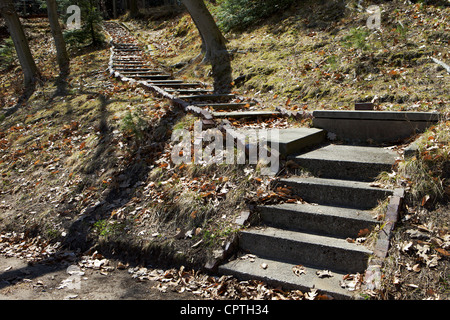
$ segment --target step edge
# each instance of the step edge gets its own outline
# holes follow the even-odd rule
[[[367,190],[371,190],[375,191],[377,190],[381,192],[393,193],[394,191],[393,189],[389,189],[374,187],[370,186],[371,182],[341,179],[326,178],[310,177],[305,178],[297,177],[291,177],[289,178],[282,178],[278,180],[278,183],[285,183],[306,184],[310,184],[321,185],[331,187],[340,187]]]
[[[335,206],[317,205],[292,204],[282,203],[284,204],[268,205],[257,205],[255,209],[263,211],[271,210],[294,213],[317,215],[318,216],[327,216],[351,220],[374,223],[380,223],[380,221],[376,221],[371,214],[373,210],[368,210],[353,208],[339,207]],[[328,208],[325,210],[331,210],[331,208],[338,208],[342,210],[346,211],[347,214],[335,214],[328,212],[317,212],[309,210],[311,208]],[[360,216],[354,214],[360,213]]]
[[[321,279],[313,283],[307,279],[295,275],[291,269],[296,265],[291,263],[267,258],[256,257],[252,270],[245,271],[241,266],[244,264],[239,258],[235,260],[227,262],[219,266],[218,271],[221,274],[233,275],[235,277],[239,279],[254,280],[260,280],[272,285],[280,286],[286,289],[293,289],[305,291],[313,288],[317,289],[319,293],[324,293],[329,295],[336,299],[353,299],[356,293],[342,288],[339,284],[335,284],[336,281],[340,281],[345,274],[337,271],[330,270],[336,278],[331,280]],[[259,266],[263,263],[265,263],[269,266],[275,262],[277,265],[277,270],[284,269],[286,273],[292,272],[292,276],[279,276],[281,272],[278,272],[278,277],[274,275],[264,275],[264,270]],[[305,266],[307,272],[314,272],[316,270],[324,270],[313,266]],[[331,283],[331,287],[326,288],[325,283]]]
[[[251,229],[243,230],[239,233],[242,235],[258,236],[263,237],[270,239],[278,239],[285,240],[293,242],[304,243],[310,245],[328,247],[334,249],[342,250],[347,251],[351,251],[358,254],[369,255],[373,254],[373,251],[361,245],[356,244],[347,242],[346,240],[341,238],[325,235],[320,235],[299,231],[295,231],[285,230],[277,228],[271,227],[267,227],[261,230]],[[294,238],[287,237],[286,233],[294,234],[298,236]],[[300,238],[302,235],[311,238],[315,239],[314,241],[310,239]],[[279,235],[268,234],[271,232],[277,232]]]

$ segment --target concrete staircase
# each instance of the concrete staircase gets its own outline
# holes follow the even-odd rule
[[[372,211],[380,202],[393,194],[393,190],[384,189],[371,186],[371,182],[381,171],[390,171],[398,155],[393,151],[383,148],[325,144],[318,146],[315,139],[316,149],[293,155],[292,148],[284,148],[289,151],[287,158],[310,172],[312,176],[303,177],[297,176],[278,179],[276,186],[287,187],[294,193],[300,196],[306,203],[287,203],[260,206],[255,210],[259,213],[260,224],[240,232],[239,245],[241,257],[227,262],[219,267],[219,273],[233,275],[240,279],[258,279],[286,289],[298,289],[308,291],[313,288],[336,299],[350,299],[354,297],[354,292],[345,287],[344,276],[351,274],[364,274],[371,251],[368,247],[347,239],[356,239],[360,230],[371,230],[381,222],[376,220]],[[311,134],[317,134],[317,129],[312,129]],[[310,137],[304,131],[304,137]],[[298,146],[303,145],[296,140]]]

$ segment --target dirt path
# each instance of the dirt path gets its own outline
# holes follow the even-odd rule
[[[65,300],[69,299],[82,300],[181,300],[198,299],[198,297],[186,292],[181,294],[169,291],[163,292],[155,288],[156,282],[150,280],[140,281],[133,279],[126,269],[121,270],[116,268],[108,273],[103,269],[98,270],[87,268],[81,269],[75,265],[67,262],[48,264],[39,263],[29,266],[26,261],[12,257],[0,256],[0,300]]]

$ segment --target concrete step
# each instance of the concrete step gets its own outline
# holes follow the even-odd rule
[[[211,101],[215,101],[220,100],[231,99],[235,98],[235,95],[233,94],[207,94],[205,95],[188,95],[180,96],[177,98],[184,100],[192,100]]]
[[[373,217],[372,211],[368,210],[362,210],[350,208],[320,205],[302,204],[285,203],[276,205],[258,206],[257,209],[264,224],[272,227],[294,231],[302,231],[344,238],[356,238],[360,230],[367,229],[372,230],[381,223]]]
[[[195,88],[203,86],[203,84],[199,83],[185,83],[181,80],[169,80],[167,81],[159,81],[161,82],[153,81],[152,83],[159,86],[166,88]]]
[[[194,94],[199,93],[197,94],[208,93],[212,93],[213,91],[214,90],[207,89],[203,89],[199,88],[195,89],[183,88],[178,88],[174,89],[166,89],[164,90],[170,93],[189,94]]]
[[[195,105],[199,107],[209,107],[215,110],[239,110],[244,108],[249,104],[247,103],[201,103],[196,103]]]
[[[137,63],[141,63],[146,61],[141,57],[139,56],[129,56],[119,55],[115,55],[115,57],[113,57],[113,61],[120,62]]]
[[[277,144],[281,159],[284,159],[291,154],[298,153],[303,150],[321,144],[325,139],[325,133],[322,129],[310,128],[288,128],[284,129],[267,129],[268,146],[273,146]],[[242,114],[242,117],[247,116],[258,116],[262,113],[249,111],[243,112],[214,112],[213,115],[219,114],[219,116],[230,118],[234,118],[234,114]],[[246,129],[237,129],[236,131],[245,135],[246,135],[251,131]],[[273,112],[264,112],[263,115],[268,116],[274,116]],[[280,116],[279,112],[274,115]]]
[[[122,74],[139,75],[158,75],[164,73],[164,71],[162,70],[148,69],[144,69],[126,68],[122,68],[122,70],[120,71]],[[116,72],[120,70],[116,68]]]
[[[184,82],[181,80],[169,79],[167,80],[158,80],[148,81],[146,82],[151,82],[152,84],[164,87],[168,87],[175,86],[184,85]]]
[[[294,273],[293,269],[297,264],[268,259],[262,258],[257,256],[253,259],[237,259],[229,262],[219,267],[219,273],[233,275],[238,279],[243,280],[253,279],[263,281],[275,287],[281,287],[287,290],[300,290],[304,292],[309,292],[311,288],[317,289],[320,293],[329,295],[335,299],[345,300],[354,298],[353,292],[340,285],[346,273],[337,272],[333,270],[330,277],[320,277],[316,274],[323,269],[320,269],[308,266],[303,266],[304,272],[298,275]],[[268,267],[262,269],[263,265]]]
[[[142,59],[132,59],[116,58],[111,59],[113,60],[114,64],[118,64],[135,65],[139,65],[148,63],[149,62]]]
[[[392,168],[398,156],[397,152],[384,148],[368,147],[344,145],[330,145],[308,152],[294,156],[288,157],[318,177],[366,181],[373,181],[383,171],[391,172]]]
[[[122,47],[131,48],[135,48],[139,46],[138,44],[130,43],[113,43],[114,47]]]
[[[152,68],[146,68],[152,66],[144,65],[140,66],[134,65],[130,66],[126,65],[118,65],[116,64],[112,66],[115,71],[126,72],[143,72],[154,71],[154,69]]]
[[[131,77],[139,79],[154,80],[165,80],[170,78],[172,76],[168,74],[155,74],[153,75],[134,75]]]
[[[269,144],[278,143],[279,147],[280,157],[285,158],[291,154],[298,153],[307,148],[317,145],[321,143],[325,140],[326,134],[324,130],[315,128],[289,128],[285,129],[278,129],[278,139],[276,139],[276,135],[270,134]]]
[[[142,47],[136,46],[138,45],[115,45],[113,49],[116,51],[122,51],[131,50],[129,51],[137,50],[142,51]]]
[[[373,253],[362,245],[348,242],[344,239],[313,234],[286,230],[269,227],[261,229],[249,229],[241,232],[239,244],[240,248],[245,252],[247,251],[258,256],[275,260],[297,264],[310,265],[323,269],[331,269],[349,273],[354,273],[363,272],[367,266],[369,255]]]
[[[130,65],[145,64],[149,65],[149,61],[146,61],[142,59],[135,60],[134,58],[133,60],[127,59],[123,59],[118,57],[114,57],[112,60],[116,63],[114,64],[126,65]]]
[[[340,206],[362,209],[371,209],[377,206],[379,202],[387,198],[388,196],[393,194],[393,190],[384,189],[371,186],[368,182],[319,178],[313,177],[304,178],[298,177],[293,177],[289,178],[283,178],[279,180],[278,185],[283,186],[290,187],[294,193],[298,195],[307,202],[312,203],[316,203],[325,205]]]
[[[330,133],[335,134],[338,139],[352,142],[365,143],[368,141],[379,143],[394,143],[418,133],[422,132],[437,122],[440,117],[439,113],[423,112],[382,111],[364,111],[342,110],[317,110],[313,112],[313,126],[317,128],[321,128]]]
[[[231,118],[238,119],[247,118],[268,117],[276,117],[281,116],[281,113],[280,113],[276,111],[236,111],[232,112],[214,112],[212,113],[214,117],[219,118]]]

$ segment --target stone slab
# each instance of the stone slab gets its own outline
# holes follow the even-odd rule
[[[313,234],[286,230],[268,227],[263,229],[249,229],[241,232],[240,237],[239,246],[245,251],[249,251],[259,256],[304,265],[313,265],[325,269],[333,269],[351,273],[361,272],[366,269],[369,255],[373,253],[364,246],[349,242],[344,239]]]
[[[440,117],[439,113],[419,112],[401,112],[379,111],[327,110],[318,110],[313,112],[313,126],[317,128],[321,128],[334,135],[336,139],[356,143],[394,143],[410,137],[415,134],[423,132],[429,127],[438,121]]]
[[[332,271],[332,277],[319,278],[316,273],[323,270],[308,266],[303,266],[304,273],[296,275],[292,269],[297,265],[295,264],[257,257],[253,260],[247,259],[237,259],[227,263],[219,267],[219,272],[222,274],[232,275],[241,280],[258,279],[276,287],[280,286],[286,290],[300,290],[308,293],[312,288],[318,289],[319,294],[328,294],[334,299],[354,299],[353,292],[341,287],[340,283],[346,274]],[[261,268],[262,265],[267,266],[266,268]]]
[[[186,100],[214,100],[227,99],[231,99],[235,98],[235,95],[233,94],[210,94],[208,95],[191,95],[179,96],[179,99]]]
[[[245,108],[245,105],[246,107],[247,103],[201,103],[195,103],[196,106],[201,107],[208,107],[212,108],[216,110],[237,110]]]
[[[294,177],[284,178],[279,180],[279,185],[290,187],[294,193],[298,195],[306,201],[310,203],[316,203],[324,205],[340,206],[363,209],[372,209],[389,196],[393,194],[392,190],[374,187],[367,182],[342,180],[310,177],[304,178]]]
[[[279,145],[279,151],[282,158],[286,157],[289,155],[294,154],[300,152],[306,148],[311,147],[317,145],[321,143],[325,140],[325,131],[321,129],[313,128],[289,128],[285,129],[279,129],[279,140],[270,139],[269,143],[277,142]]]
[[[399,156],[395,151],[385,148],[331,144],[306,153],[291,157],[290,158],[302,167],[307,169],[315,175],[322,177],[353,180],[372,181],[382,172],[385,171],[390,172],[392,167]]]
[[[264,224],[274,227],[297,231],[304,231],[345,238],[356,238],[360,230],[367,228],[371,230],[380,222],[373,218],[373,211],[330,206],[306,204],[283,203],[274,205],[262,206],[257,207]]]
[[[312,113],[314,118],[348,119],[367,120],[404,121],[439,121],[440,114],[435,112],[413,112],[391,111],[385,111],[349,110],[317,110]]]
[[[314,128],[286,128],[284,129],[268,129],[268,145],[271,146],[275,143],[278,143],[279,152],[281,158],[285,158],[290,155],[298,153],[309,147],[315,146],[321,143],[325,140],[325,130]],[[254,116],[262,115],[260,113],[248,111],[247,114]],[[248,130],[243,129],[243,130],[240,129],[235,131],[245,134]],[[272,116],[274,114],[270,112],[268,113],[262,113],[268,116]],[[228,112],[224,112],[227,116],[236,113]],[[278,134],[274,134],[274,130],[277,130]],[[240,114],[244,112],[235,112]],[[280,115],[277,111],[275,114]],[[232,118],[234,116],[228,116]]]
[[[250,117],[252,118],[261,117],[280,116],[279,112],[273,111],[235,111],[233,112],[213,112],[213,116],[217,118],[243,118]]]

